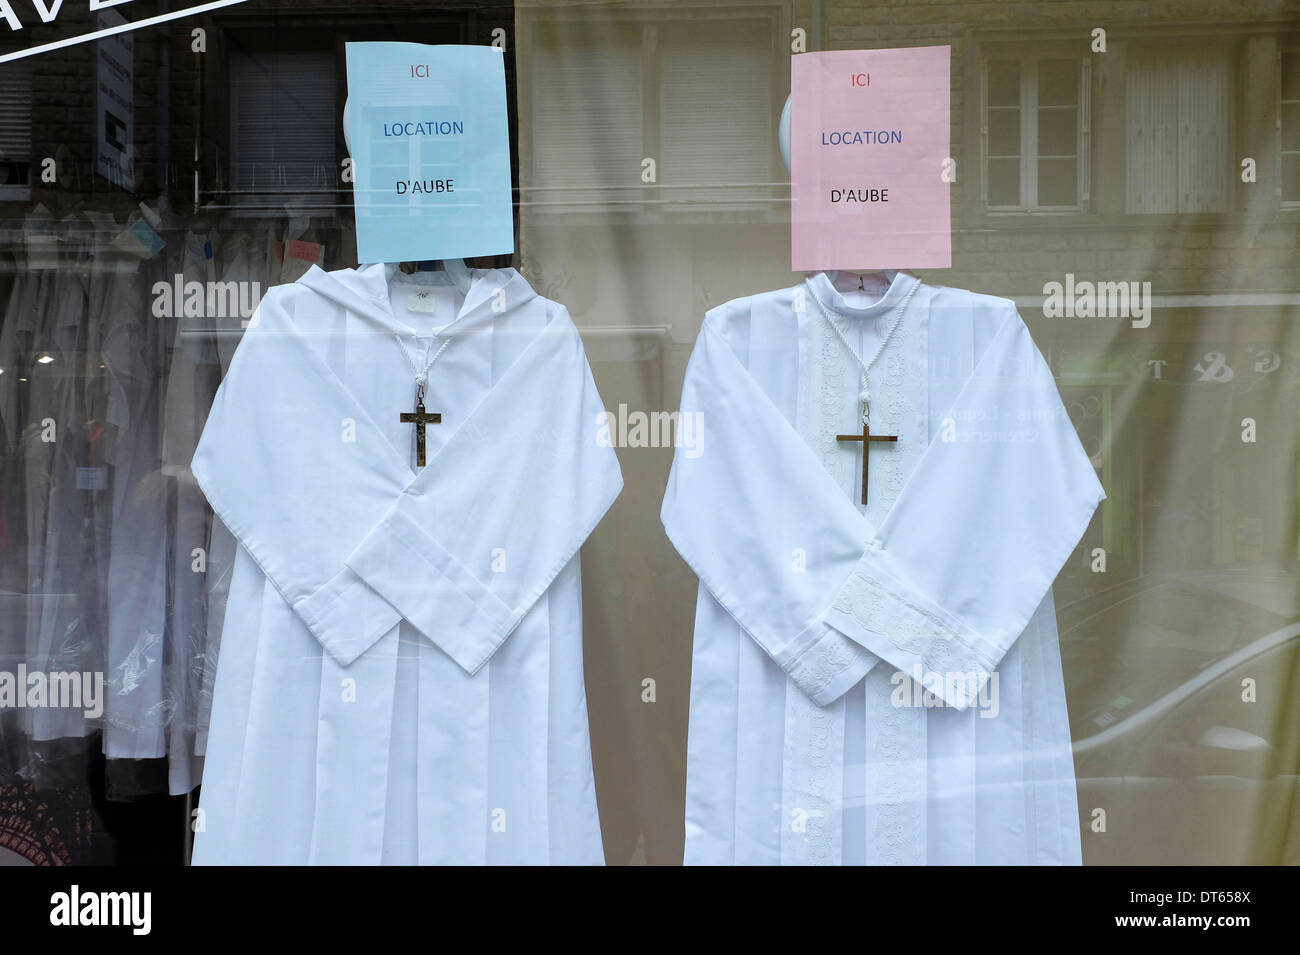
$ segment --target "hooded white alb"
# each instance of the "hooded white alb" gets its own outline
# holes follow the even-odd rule
[[[268,291],[234,357],[194,457],[192,469],[215,511],[239,541],[218,666],[194,863],[602,863],[582,675],[579,548],[623,486],[614,453],[595,439],[601,408],[579,335],[563,307],[538,296],[513,269],[401,274],[391,265],[328,273],[314,267],[299,282]],[[433,356],[424,403],[442,422],[426,426],[427,465],[415,465],[415,427],[399,417],[415,410],[415,377]]]

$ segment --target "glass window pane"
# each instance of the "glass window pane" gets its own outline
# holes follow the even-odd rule
[[[336,135],[335,131],[336,53],[332,46],[324,49],[233,51],[230,61],[232,158],[232,179],[237,190],[287,196],[302,192],[329,191],[334,188]]]
[[[988,112],[988,144],[987,151],[990,156],[1018,156],[1020,152],[1020,109],[995,109]]]
[[[1284,201],[1291,202],[1300,201],[1300,156],[1291,155],[1282,157],[1282,197]]]
[[[1285,100],[1300,100],[1300,53],[1294,52],[1282,53],[1281,62],[1281,98]]]
[[[1020,102],[1020,65],[1018,61],[1010,60],[995,60],[988,63],[987,102],[988,106],[1017,106]]]
[[[1281,115],[1281,148],[1285,150],[1300,150],[1300,103],[1291,104],[1289,103],[1282,106]]]
[[[1079,79],[1080,65],[1078,60],[1044,60],[1039,62],[1038,87],[1038,102],[1039,106],[1058,105],[1077,105],[1079,94]]]
[[[0,186],[18,186],[27,184],[32,151],[33,73],[31,58],[4,63],[0,88]]]
[[[1038,163],[1038,206],[1072,206],[1078,203],[1077,184],[1077,159],[1042,159]]]
[[[711,37],[684,42],[664,52],[660,91],[661,180],[690,189],[665,191],[664,198],[676,198],[698,203],[710,200],[722,202],[760,198],[771,167],[766,147],[772,140],[770,95],[764,79],[771,69],[766,52],[742,45],[731,48]],[[701,88],[717,91],[716,99],[698,95]],[[725,122],[720,122],[720,103],[725,103]]]
[[[1050,109],[1038,111],[1038,156],[1072,156],[1078,153],[1078,109]]]
[[[990,159],[988,163],[988,204],[992,206],[1020,205],[1019,159]]]

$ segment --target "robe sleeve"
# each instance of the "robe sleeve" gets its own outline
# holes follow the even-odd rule
[[[804,692],[823,705],[837,699],[865,675],[878,658],[825,622],[825,614],[836,592],[860,558],[870,526],[736,356],[720,330],[707,318],[686,371],[681,404],[681,416],[698,415],[696,451],[677,447],[660,516],[670,540],[715,599]]]
[[[832,625],[898,669],[921,677],[925,687],[958,709],[968,707],[1023,630],[1081,537],[1105,494],[1063,406],[1053,376],[1012,303],[1003,300],[1004,314],[996,331],[884,521],[834,597],[826,618]]]
[[[575,554],[622,490],[621,472],[613,448],[597,439],[605,412],[592,377],[578,331],[563,311],[524,352],[408,489],[401,494],[345,562],[357,578],[352,589],[373,588],[470,673],[477,671],[543,594]]]
[[[913,676],[956,709],[969,706],[1029,620],[1105,495],[1061,404],[1052,375],[1010,302],[1005,315],[947,417],[954,425],[939,428],[878,533],[849,500],[739,362],[720,332],[707,321],[688,369],[682,411],[703,409],[708,441],[694,460],[677,451],[663,511],[665,527],[678,550],[728,612],[816,702],[824,705],[838,697],[879,659]]]
[[[245,547],[278,592],[334,659],[347,666],[404,618],[469,672],[476,672],[542,596],[617,496],[623,484],[613,450],[595,442],[599,401],[577,330],[563,312],[540,332],[416,477],[289,319],[285,296],[274,290],[264,297],[217,395],[191,468],[218,516]]]

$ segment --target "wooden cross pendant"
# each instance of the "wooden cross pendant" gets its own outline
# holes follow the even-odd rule
[[[416,427],[416,444],[417,466],[424,467],[426,463],[426,437],[425,430],[426,424],[436,424],[441,422],[441,413],[427,413],[423,402],[422,393],[417,399],[416,410],[412,413],[401,413],[400,418],[403,423],[414,423]]]
[[[864,420],[862,435],[836,435],[836,441],[859,441],[863,442],[862,485],[862,504],[867,505],[867,491],[869,450],[871,442],[898,442],[898,437],[894,435],[874,435],[870,433],[868,421]]]

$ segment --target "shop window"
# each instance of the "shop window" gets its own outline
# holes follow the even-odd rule
[[[1300,51],[1287,51],[1280,54],[1280,85],[1279,124],[1281,143],[1281,199],[1284,207],[1300,209]]]
[[[986,60],[982,73],[982,191],[986,208],[995,211],[1067,212],[1084,210],[1088,201],[1088,164],[1090,64],[1078,58],[1047,55]]]
[[[581,56],[566,55],[551,48],[538,50],[533,95],[533,163],[535,192],[529,202],[543,208],[559,203],[568,205],[634,198],[644,151],[642,141],[642,78],[639,59],[621,50],[589,50]]]
[[[0,85],[0,200],[26,199],[30,194],[30,182],[32,153],[32,74],[30,61],[20,60],[6,63],[3,68],[3,81]]]
[[[743,204],[768,196],[772,186],[775,133],[770,34],[748,25],[698,23],[688,28],[667,24],[628,24],[617,32],[622,45],[589,50],[579,57],[558,54],[554,45],[536,49],[536,84],[532,91],[532,175],[530,205],[573,208],[629,203],[661,210]],[[654,162],[654,182],[643,180],[646,159]]]
[[[231,183],[238,202],[259,204],[267,199],[335,192],[338,175],[335,129],[339,113],[336,104],[336,55],[333,49],[256,51],[234,49],[230,58]]]
[[[1150,50],[1131,53],[1127,68],[1126,107],[1126,212],[1139,214],[1221,212],[1228,209],[1231,129],[1228,57],[1219,51],[1168,51]]]
[[[674,44],[663,52],[661,79],[660,137],[663,181],[670,187],[666,200],[718,203],[756,198],[771,175],[770,157],[774,135],[768,77],[770,67],[764,46],[737,45],[732,47],[699,38]]]

